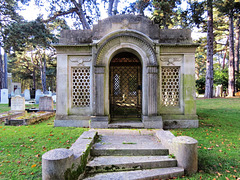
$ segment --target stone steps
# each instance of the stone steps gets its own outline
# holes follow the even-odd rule
[[[121,149],[109,148],[107,149],[92,149],[91,151],[91,155],[96,156],[153,156],[168,155],[168,149],[126,149],[128,148],[124,149],[123,148]]]
[[[90,177],[85,178],[85,180],[141,180],[146,180],[163,179],[167,179],[184,175],[184,169],[179,167],[170,167],[168,168],[161,168],[153,169],[141,170],[117,172],[113,172],[96,174]]]
[[[122,180],[145,179],[165,179],[184,175],[184,169],[177,166],[177,161],[174,159],[168,157],[169,150],[164,147],[159,140],[151,132],[143,134],[141,131],[136,130],[125,134],[118,134],[114,131],[112,131],[113,134],[107,132],[99,137],[98,141],[93,145],[90,153],[92,158],[88,163],[86,167],[87,180],[92,180],[90,179],[99,180]]]
[[[86,168],[89,174],[90,173],[102,172],[111,171],[120,171],[135,170],[150,169],[157,168],[174,167],[177,165],[177,161],[174,159],[170,158],[167,156],[99,156],[101,157],[96,157],[91,161],[87,164]]]
[[[125,128],[131,128],[140,129],[144,128],[144,124],[140,121],[112,121],[109,125],[108,123],[108,128],[113,128],[114,130],[114,128],[118,129]]]

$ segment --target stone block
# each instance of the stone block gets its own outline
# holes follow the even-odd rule
[[[198,158],[197,147],[198,141],[190,137],[186,136],[180,136],[175,138],[171,141],[173,142],[174,153],[178,162],[178,166],[183,167],[187,175],[190,175],[196,173],[198,169]]]
[[[142,120],[144,125],[144,128],[151,128],[158,129],[162,129],[163,127],[162,117],[160,116],[142,116]]]
[[[197,172],[198,166],[198,156],[197,149],[198,141],[191,137],[187,136],[180,136],[176,137],[169,131],[165,131],[161,130],[157,132],[156,131],[156,135],[160,140],[163,146],[169,149],[169,153],[174,154],[178,163],[178,166],[184,168],[186,174],[189,175]]]
[[[93,128],[108,128],[108,124],[109,118],[108,116],[92,116],[91,118],[90,127]]]
[[[73,151],[67,149],[61,148],[59,149],[54,149],[49,151],[42,156],[42,179],[45,180],[63,180],[65,179],[64,175],[67,169],[71,168],[73,163],[74,159]]]
[[[84,132],[71,147],[70,149],[66,149],[62,148],[58,149],[54,149],[47,152],[42,156],[42,179],[45,180],[54,180],[75,179],[82,179],[84,173],[85,167],[90,155],[90,150],[95,138],[98,134],[94,131],[90,131],[88,132]]]

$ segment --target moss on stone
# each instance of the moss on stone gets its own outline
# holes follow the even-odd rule
[[[88,162],[88,157],[90,153],[91,147],[92,146],[87,145],[85,153],[84,151],[81,157],[80,163],[81,164],[77,165],[77,168],[75,168],[76,165],[73,163],[72,167],[67,169],[65,173],[64,174],[64,179],[67,180],[75,180],[79,179],[79,176],[83,174],[85,170],[87,162]]]

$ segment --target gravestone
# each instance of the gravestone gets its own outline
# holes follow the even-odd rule
[[[222,91],[223,93],[222,86],[223,85],[218,85],[217,87],[216,85],[216,90],[215,97],[222,97]]]
[[[8,89],[1,89],[1,104],[8,104]]]
[[[15,95],[16,96],[21,94],[21,89],[17,88],[19,89],[16,89],[14,93]]]
[[[53,109],[53,101],[52,97],[46,96],[42,96],[44,97],[40,97],[39,100],[39,111],[52,111]]]
[[[11,111],[25,111],[25,101],[24,97],[22,97],[18,95],[19,96],[12,97],[11,102]]]
[[[56,102],[56,95],[54,95],[52,96],[53,102]]]
[[[37,89],[35,94],[35,98],[37,105],[39,102],[39,98],[43,96],[44,96],[40,89]]]
[[[24,92],[24,96],[25,100],[30,100],[31,99],[30,96],[30,90],[29,89],[25,89]]]

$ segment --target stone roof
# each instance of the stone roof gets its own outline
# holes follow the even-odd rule
[[[144,34],[156,42],[163,44],[192,44],[191,31],[190,29],[159,29],[158,25],[148,18],[143,16],[129,15],[115,15],[117,16],[112,16],[102,20],[98,20],[98,24],[94,25],[91,30],[62,30],[60,40],[58,45],[76,45],[87,44],[91,43],[95,40],[99,40],[110,33],[121,30],[136,31]]]

